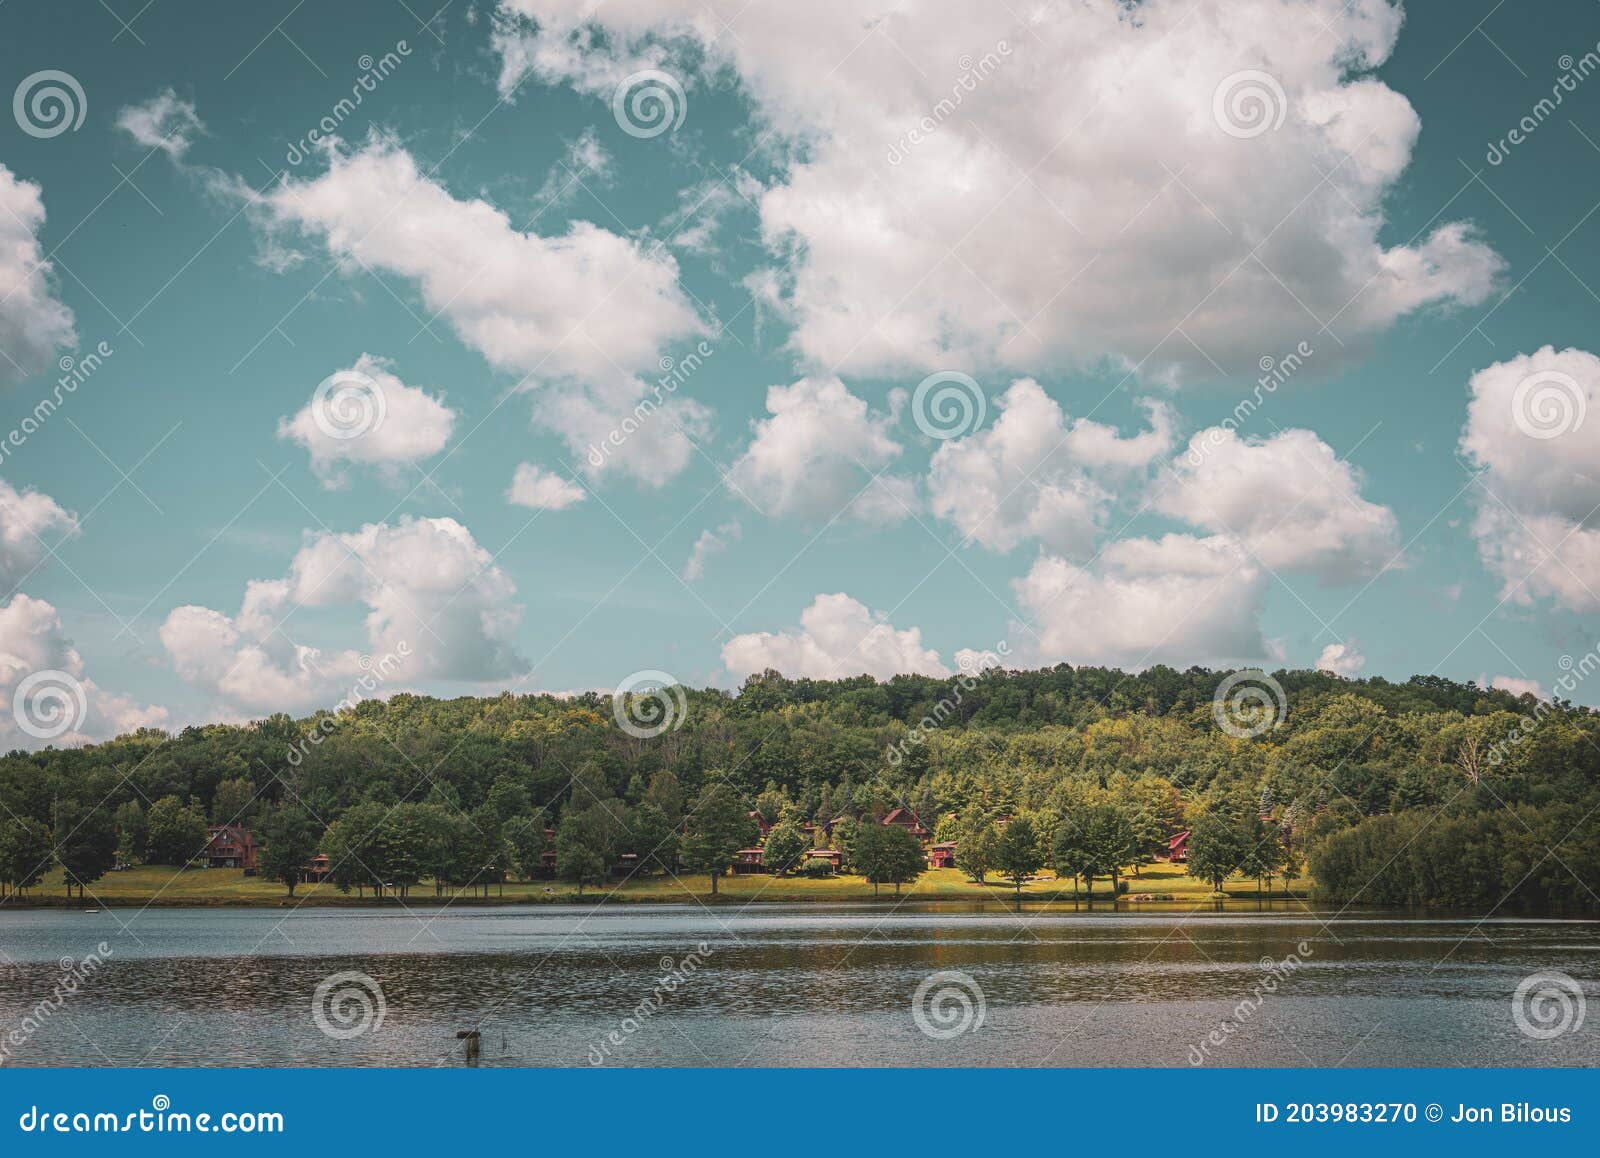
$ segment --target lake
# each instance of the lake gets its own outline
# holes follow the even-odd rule
[[[0,1043],[7,1065],[349,1066],[466,1064],[459,1030],[480,1029],[480,1064],[514,1066],[1095,1066],[1491,1066],[1600,1066],[1600,1026],[1582,1023],[1584,998],[1600,995],[1600,922],[1464,917],[1284,908],[1143,912],[887,902],[881,905],[419,907],[375,909],[0,910]],[[1576,980],[1576,991],[1540,983],[1515,1006],[1519,983],[1552,970]],[[110,953],[85,962],[102,942]]]

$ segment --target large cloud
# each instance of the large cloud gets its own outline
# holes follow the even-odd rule
[[[1546,596],[1567,609],[1590,612],[1600,607],[1600,357],[1575,347],[1560,351],[1548,347],[1489,366],[1472,376],[1466,425],[1461,438],[1461,451],[1481,472],[1474,534],[1487,567],[1503,581],[1502,596],[1523,605]]]
[[[1441,222],[1415,243],[1384,248],[1384,201],[1407,167],[1421,123],[1408,101],[1373,75],[1393,49],[1402,14],[1385,0],[1147,1],[1133,8],[1116,0],[1028,7],[879,0],[610,0],[501,0],[502,87],[508,92],[529,75],[609,98],[618,79],[642,67],[664,67],[684,76],[692,105],[700,75],[722,69],[735,75],[794,159],[760,199],[762,229],[772,249],[795,263],[782,289],[800,351],[820,365],[847,373],[990,366],[1030,371],[1110,357],[1157,374],[1234,373],[1333,324],[1332,348],[1357,347],[1402,316],[1427,307],[1481,302],[1503,264],[1462,222]]]
[[[1267,578],[1230,539],[1172,534],[1157,540],[1130,538],[1107,547],[1094,568],[1080,567],[1058,557],[1042,556],[1014,586],[1030,627],[1012,634],[1026,662],[1096,664],[1139,669],[1161,662],[1182,668],[1196,663],[1222,665],[1258,662],[1271,654],[1258,624]]]
[[[788,676],[821,679],[837,679],[865,673],[884,680],[905,672],[943,676],[951,674],[936,651],[923,647],[919,628],[897,630],[879,615],[844,593],[818,595],[802,613],[799,628],[775,633],[763,632],[738,635],[722,647],[722,659],[728,671],[738,678],[772,668]]]
[[[50,282],[53,266],[44,260],[39,235],[46,216],[39,185],[18,179],[7,166],[0,164],[0,388],[15,385],[47,367],[57,351],[76,343],[73,312],[55,296]]]
[[[142,727],[165,727],[169,715],[164,708],[143,706],[122,695],[106,692],[87,676],[82,658],[64,633],[57,609],[47,602],[19,593],[0,606],[0,721],[0,738],[7,746],[38,747],[48,743],[67,746],[108,738]]]
[[[18,491],[4,479],[0,479],[0,597],[5,597],[36,568],[55,544],[47,541],[47,535],[63,536],[77,533],[78,518],[47,495],[35,490]]]
[[[1326,583],[1343,583],[1370,577],[1395,560],[1398,549],[1398,524],[1392,510],[1361,498],[1359,474],[1311,431],[1291,428],[1264,440],[1243,440],[1231,429],[1213,428],[1196,435],[1155,498],[1155,508],[1211,532],[1233,536],[1246,545],[1254,556],[1275,572],[1306,572]]]
[[[338,259],[413,280],[429,313],[445,316],[461,337],[497,367],[520,374],[523,387],[543,386],[537,417],[566,437],[575,455],[584,454],[631,415],[651,391],[645,376],[655,376],[672,342],[707,331],[678,282],[676,261],[670,253],[579,220],[555,237],[517,229],[502,211],[482,200],[455,198],[394,141],[377,135],[352,151],[334,143],[326,151],[329,169],[317,178],[285,181],[256,201],[257,215],[270,230],[294,227],[320,240]],[[656,486],[682,468],[692,452],[689,440],[704,412],[688,399],[667,397],[615,452],[587,458],[593,470],[612,465]]]
[[[457,414],[436,397],[399,379],[382,359],[363,353],[354,365],[327,378],[298,413],[279,421],[278,436],[296,442],[309,452],[312,468],[327,488],[344,485],[343,465],[349,463],[373,465],[390,481],[399,481],[401,467],[411,466],[438,453],[448,443]]]
[[[285,578],[249,582],[237,616],[198,606],[177,607],[165,621],[159,634],[180,676],[244,711],[302,710],[338,701],[373,665],[375,656],[398,657],[391,676],[408,684],[425,679],[474,683],[507,678],[527,668],[512,642],[520,617],[513,583],[462,525],[450,518],[404,518],[396,524],[369,524],[352,533],[312,535],[295,556]],[[287,621],[294,611],[355,604],[366,607],[364,624],[372,655],[349,650],[326,651],[291,641]]]
[[[930,505],[935,514],[951,522],[966,537],[994,550],[1006,551],[1033,537],[1052,550],[1073,557],[1089,555],[1115,493],[1114,484],[1136,477],[1157,457],[1168,453],[1173,445],[1170,415],[1164,406],[1150,404],[1151,430],[1122,439],[1112,427],[1082,418],[1069,422],[1058,404],[1031,378],[1016,381],[997,402],[1001,413],[989,429],[943,443],[933,457],[929,478]]]
[[[768,515],[830,518],[839,513],[902,449],[888,434],[893,417],[871,413],[865,401],[850,392],[838,378],[803,378],[789,386],[775,385],[767,390],[766,404],[770,417],[756,423],[752,441],[728,474],[731,483]],[[870,509],[889,515],[880,504]]]

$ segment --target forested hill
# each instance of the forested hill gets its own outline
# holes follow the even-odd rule
[[[1429,676],[1396,683],[1290,670],[1237,688],[1277,683],[1261,695],[1267,715],[1233,722],[1213,702],[1226,673],[1156,667],[1141,673],[1062,667],[940,678],[792,680],[771,672],[750,678],[738,692],[679,690],[618,705],[606,694],[438,699],[405,694],[299,720],[282,715],[242,726],[202,725],[171,735],[147,730],[89,747],[12,753],[0,760],[0,801],[9,817],[51,825],[64,805],[81,813],[175,797],[214,820],[248,817],[289,798],[325,825],[359,804],[435,800],[468,813],[488,805],[553,823],[569,802],[575,775],[594,791],[637,804],[659,772],[669,771],[687,806],[710,780],[730,783],[748,805],[800,818],[867,815],[901,803],[941,826],[1035,811],[1044,822],[1090,804],[1138,801],[1174,830],[1208,814],[1269,817],[1310,854],[1318,884],[1328,895],[1400,902],[1472,904],[1548,847],[1565,842],[1524,888],[1546,888],[1533,902],[1583,900],[1570,874],[1582,875],[1600,893],[1600,859],[1590,807],[1600,800],[1600,715]],[[1418,884],[1426,857],[1448,852],[1451,878]],[[1486,849],[1484,866],[1470,865],[1464,843]]]

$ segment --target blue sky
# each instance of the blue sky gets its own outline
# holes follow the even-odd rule
[[[1,123],[0,431],[21,431],[71,359],[112,351],[1,459],[0,672],[8,698],[33,672],[61,672],[84,695],[66,742],[137,724],[241,718],[338,702],[379,655],[407,652],[386,685],[440,693],[611,688],[641,669],[728,687],[763,666],[814,676],[956,670],[964,652],[1006,651],[1008,663],[1329,665],[1343,674],[1509,679],[1546,694],[1596,639],[1600,424],[1598,315],[1600,80],[1587,75],[1600,30],[1593,5],[1405,4],[1149,3],[1120,18],[1114,6],[823,4],[803,19],[780,4],[456,0],[435,15],[398,0],[226,10],[111,0],[105,5],[0,8],[2,77],[24,103]],[[983,420],[946,436],[916,401],[918,384],[939,373],[983,400]],[[65,72],[73,128],[26,103]],[[354,411],[323,414],[318,384],[343,371]],[[350,438],[323,433],[375,399],[384,417]],[[666,97],[669,124],[626,99],[643,83]],[[1263,358],[1293,371],[1260,391]],[[627,435],[604,456],[587,450],[613,428]],[[326,117],[337,141],[306,141]]]

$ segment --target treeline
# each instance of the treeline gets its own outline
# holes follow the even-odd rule
[[[960,863],[976,869],[1005,837],[1010,867],[984,866],[1009,880],[1047,867],[1069,877],[1112,880],[1161,851],[1173,833],[1190,828],[1193,871],[1219,881],[1236,870],[1261,880],[1309,871],[1325,895],[1343,902],[1454,904],[1516,886],[1513,903],[1594,907],[1593,895],[1559,864],[1593,864],[1595,830],[1583,808],[1600,790],[1600,719],[1563,702],[1534,709],[1533,700],[1429,676],[1398,684],[1300,671],[1274,673],[1288,700],[1279,725],[1243,738],[1220,727],[1212,708],[1221,673],[1156,667],[1138,674],[1064,666],[1038,671],[992,671],[963,682],[921,677],[819,681],[761,673],[736,692],[689,689],[671,730],[643,740],[620,727],[609,696],[395,697],[338,713],[136,733],[91,747],[10,753],[0,761],[0,881],[27,889],[27,864],[60,864],[81,887],[102,863],[175,863],[204,821],[251,825],[265,848],[263,871],[281,880],[319,851],[331,856],[339,885],[353,889],[479,886],[549,868],[588,884],[615,872],[717,871],[757,837],[750,810],[783,830],[769,864],[804,872],[804,847],[824,833],[852,859],[853,827],[903,805],[961,848]],[[1518,817],[1558,851],[1522,882],[1530,840]],[[1454,880],[1465,847],[1493,846],[1474,867],[1471,890]],[[881,884],[904,874],[864,856]],[[1574,832],[1555,832],[1564,809],[1574,810]]]

